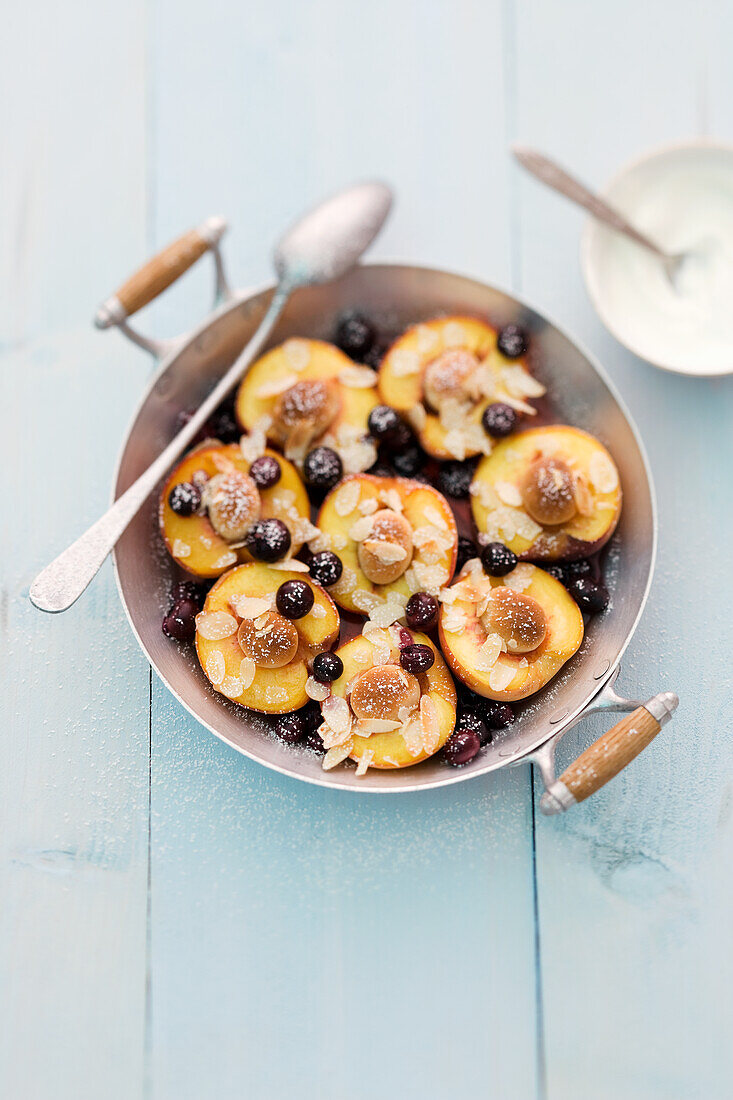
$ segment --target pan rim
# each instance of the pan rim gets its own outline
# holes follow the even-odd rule
[[[112,555],[114,577],[122,605],[131,630],[150,666],[170,693],[201,726],[235,751],[272,771],[307,784],[350,793],[389,795],[431,790],[471,780],[511,765],[527,762],[545,745],[560,738],[588,709],[614,674],[637,628],[647,602],[655,570],[658,540],[658,517],[655,487],[647,453],[637,425],[616,386],[593,353],[543,310],[538,309],[523,296],[498,284],[449,268],[440,268],[408,263],[398,259],[383,259],[358,266],[373,269],[383,268],[432,276],[448,276],[474,283],[481,289],[502,294],[518,306],[536,314],[579,352],[606,386],[622,414],[638,448],[646,478],[650,501],[652,537],[646,580],[637,613],[614,659],[585,700],[565,715],[557,725],[529,746],[496,758],[468,771],[453,769],[438,777],[408,784],[395,783],[384,787],[366,785],[350,773],[348,781],[334,782],[330,772],[320,772],[316,775],[305,774],[297,769],[298,754],[293,753],[293,765],[283,765],[263,758],[254,751],[235,743],[202,718],[168,681],[155,662],[134,623],[122,586],[116,547]],[[275,282],[268,282],[252,288],[237,289],[188,333],[176,340],[173,347],[160,360],[134,409],[124,434],[114,469],[112,483],[112,502],[116,499],[121,468],[134,426],[155,387],[177,358],[222,317],[261,294],[274,290]]]

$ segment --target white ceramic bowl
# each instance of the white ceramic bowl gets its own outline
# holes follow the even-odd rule
[[[693,349],[671,338],[672,317],[667,325],[661,315],[653,313],[654,321],[640,325],[638,312],[629,306],[618,292],[619,283],[641,250],[649,280],[664,278],[656,259],[615,232],[589,217],[585,224],[581,240],[581,266],[589,296],[604,325],[624,346],[649,363],[668,371],[701,377],[720,376],[733,373],[733,328],[728,355],[727,340],[719,341],[715,348],[697,340]],[[625,214],[631,222],[672,251],[687,246],[683,228],[664,226],[665,240],[659,234],[659,197],[674,178],[677,183],[684,174],[690,203],[702,204],[700,208],[709,210],[711,224],[715,224],[713,213],[714,203],[730,206],[730,218],[733,225],[733,146],[711,141],[697,141],[661,147],[625,166],[603,192],[605,198]]]

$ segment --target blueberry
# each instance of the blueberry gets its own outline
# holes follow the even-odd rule
[[[376,334],[374,326],[364,314],[357,310],[349,310],[340,317],[336,328],[335,342],[338,347],[353,359],[360,360],[369,352],[373,345]]]
[[[328,587],[336,583],[342,575],[343,567],[341,559],[331,551],[323,551],[313,555],[309,563],[309,573],[313,580],[324,587]]]
[[[431,647],[423,644],[411,644],[401,649],[400,654],[400,664],[406,671],[416,675],[427,672],[433,665],[435,661],[435,656]]]
[[[223,443],[230,443],[237,442],[242,434],[235,417],[233,402],[231,401],[219,407],[212,416],[209,422],[208,434],[209,434]]]
[[[396,410],[386,405],[377,405],[371,411],[368,418],[368,428],[372,437],[382,443],[389,444],[401,431],[403,423]]]
[[[486,701],[483,697],[479,695],[458,679],[455,684],[458,697],[459,705],[466,710],[479,710]]]
[[[363,363],[375,370],[379,368],[388,348],[388,343],[378,338],[377,338],[370,349],[363,357]]]
[[[474,464],[456,461],[450,461],[441,465],[437,478],[437,488],[447,496],[459,499],[464,499],[468,498],[474,471]]]
[[[309,452],[306,456],[304,464],[304,476],[308,485],[315,489],[327,491],[334,487],[342,477],[343,467],[339,455],[329,447],[317,447]]]
[[[404,421],[400,421],[399,425],[395,429],[388,441],[383,442],[382,450],[391,457],[392,455],[401,453],[408,448],[418,446],[414,433]]]
[[[460,572],[467,561],[478,556],[479,551],[475,543],[469,538],[465,536],[459,536],[458,540],[457,557],[455,569],[456,574]]]
[[[306,736],[314,733],[319,727],[323,720],[320,707],[317,702],[311,700],[302,708],[297,713],[301,718],[303,723]]]
[[[414,630],[423,631],[431,629],[437,624],[439,608],[438,600],[432,595],[426,592],[417,592],[410,597],[405,608],[407,626]]]
[[[518,358],[525,354],[528,348],[528,336],[525,330],[515,324],[508,324],[501,329],[498,335],[497,343],[497,347],[501,354],[507,358],[514,359]]]
[[[491,542],[484,547],[481,553],[481,559],[484,570],[489,576],[496,577],[504,576],[513,570],[517,565],[518,561],[517,557],[511,550],[501,543],[497,542]]]
[[[299,579],[291,579],[280,585],[276,594],[276,606],[279,613],[289,620],[300,619],[309,613],[314,603],[314,593],[312,587],[306,582]]]
[[[605,610],[609,602],[609,592],[603,583],[595,581],[588,577],[580,576],[569,580],[568,589],[581,610],[589,614],[599,613]]]
[[[459,766],[467,763],[475,757],[480,750],[481,744],[478,735],[470,729],[456,729],[443,747],[444,760],[453,766]]]
[[[456,723],[456,730],[468,730],[476,734],[482,746],[488,744],[491,740],[491,734],[479,712],[474,710],[464,710],[459,713]]]
[[[326,750],[320,735],[315,730],[306,734],[305,743],[306,747],[320,754],[324,754]]]
[[[172,604],[177,604],[184,600],[190,600],[196,604],[199,609],[202,607],[207,593],[207,586],[191,581],[179,581],[174,584],[170,592],[170,596]]]
[[[195,618],[199,610],[198,604],[189,599],[183,599],[173,605],[170,611],[163,620],[162,625],[163,633],[168,637],[181,642],[193,641],[195,634]]]
[[[195,485],[187,482],[183,482],[174,486],[169,494],[168,501],[171,508],[177,515],[187,517],[193,515],[199,508],[201,504],[201,493]]]
[[[287,743],[294,744],[302,740],[305,735],[306,731],[305,725],[301,716],[298,712],[294,712],[281,715],[276,719],[274,726],[274,733]]]
[[[250,467],[249,474],[259,489],[268,489],[272,487],[280,480],[282,472],[280,464],[277,459],[272,456],[264,455],[255,460]]]
[[[290,548],[291,542],[291,536],[287,527],[281,520],[273,518],[256,521],[246,536],[246,547],[254,559],[265,562],[274,562],[284,557]]]
[[[424,451],[416,444],[414,443],[407,446],[405,449],[395,453],[392,459],[392,464],[396,473],[400,476],[405,477],[412,477],[419,473],[426,461],[427,457]]]
[[[511,705],[492,700],[482,699],[479,712],[485,723],[488,730],[497,730],[505,728],[513,723],[515,719],[514,712]]]
[[[590,561],[586,559],[567,563],[564,567],[565,574],[568,579],[583,576],[591,576],[593,572],[593,567]]]
[[[544,571],[564,585],[568,580],[568,576],[565,567],[558,563],[550,563],[542,567]]]
[[[505,403],[497,402],[487,406],[482,416],[482,425],[487,434],[499,438],[509,436],[516,427],[519,419],[517,411]]]
[[[330,683],[336,680],[343,674],[344,668],[342,660],[337,654],[327,651],[319,654],[313,659],[313,675],[315,679],[322,683]]]

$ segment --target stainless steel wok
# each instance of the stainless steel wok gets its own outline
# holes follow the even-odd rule
[[[620,660],[641,615],[647,596],[655,560],[656,516],[651,476],[639,435],[623,403],[598,364],[556,326],[514,296],[478,281],[448,272],[399,264],[362,265],[336,283],[295,292],[273,337],[274,344],[294,334],[329,339],[338,313],[348,307],[360,307],[391,331],[445,313],[474,314],[498,326],[516,320],[531,332],[532,368],[547,387],[554,420],[582,426],[607,444],[619,467],[625,496],[620,525],[606,553],[605,572],[612,598],[610,610],[590,621],[581,649],[550,684],[519,709],[517,721],[467,765],[455,770],[436,758],[404,770],[372,771],[357,779],[350,765],[323,772],[320,758],[310,751],[285,745],[268,732],[260,720],[213,692],[197,663],[192,648],[184,651],[161,634],[161,621],[174,569],[163,548],[157,525],[157,500],[151,499],[120,539],[114,557],[119,591],[133,629],[146,656],[170,691],[208,730],[246,756],[280,772],[308,782],[362,792],[401,792],[456,783],[520,761],[533,760],[539,765],[547,790],[541,805],[547,814],[561,811],[600,787],[652,739],[677,705],[676,696],[665,692],[644,705],[618,697],[613,688]],[[197,329],[174,341],[151,341],[132,329],[123,315],[113,318],[126,335],[161,361],[125,438],[115,480],[115,496],[122,494],[174,435],[177,413],[204,397],[254,332],[273,290],[230,291],[226,281],[217,239],[206,243],[214,255],[218,306]],[[600,710],[636,712],[603,737],[557,780],[554,774],[554,750],[559,739],[585,714]],[[145,297],[147,301],[181,272],[177,271]]]

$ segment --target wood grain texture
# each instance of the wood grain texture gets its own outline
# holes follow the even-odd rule
[[[733,764],[733,716],[729,649],[715,625],[733,616],[728,545],[731,529],[729,469],[733,460],[733,379],[705,381],[666,375],[627,353],[607,334],[588,303],[577,261],[582,214],[516,171],[521,289],[596,352],[625,397],[644,437],[656,483],[660,521],[658,564],[647,610],[622,665],[619,690],[644,698],[663,688],[679,693],[680,706],[664,733],[607,788],[561,817],[537,820],[537,863],[548,1096],[603,1100],[667,1100],[674,1097],[724,1099],[732,1092],[733,1058],[727,1037],[733,957],[727,943],[733,890],[730,775]],[[701,6],[693,18],[687,5],[617,3],[589,9],[576,0],[558,5],[517,5],[517,140],[545,149],[599,187],[628,160],[661,143],[706,132],[732,137],[731,72],[720,43],[731,37],[731,17],[718,6]],[[585,723],[560,750],[559,770],[608,726],[606,716]]]
[[[142,1094],[144,1068],[147,872],[149,674],[126,625],[108,567],[83,602],[61,618],[42,616],[27,601],[27,587],[34,574],[105,507],[119,437],[148,369],[139,356],[91,331],[91,313],[101,291],[144,251],[143,7],[135,1],[116,11],[79,0],[65,8],[47,3],[9,11],[0,46],[0,120],[3,154],[0,213],[0,449],[5,476],[0,548],[2,566],[0,694],[3,714],[0,761],[0,1090],[3,1097],[129,1100]]]
[[[559,779],[568,789],[578,803],[584,801],[612,779],[638,755],[643,749],[647,747],[660,731],[660,723],[643,707],[638,707],[635,711],[625,716],[590,746],[566,768]]]
[[[459,0],[341,2],[136,0],[122,8],[46,1],[26,11],[15,4],[0,43],[0,375],[6,524],[0,525],[3,732],[0,749],[0,1095],[31,1100],[121,1100],[422,1097],[582,1100],[728,1100],[732,1090],[730,917],[733,906],[733,713],[729,647],[733,380],[708,382],[663,375],[623,351],[600,325],[585,296],[577,259],[580,215],[515,169],[506,151],[511,139],[539,146],[596,186],[649,145],[697,134],[733,135],[732,8],[704,3]],[[373,253],[465,271],[519,290],[589,345],[613,375],[640,426],[654,470],[660,506],[660,561],[647,613],[624,661],[620,687],[643,698],[662,688],[679,692],[680,708],[665,733],[607,789],[558,818],[535,820],[527,768],[412,798],[366,798],[301,786],[244,760],[200,729],[150,677],[119,607],[108,567],[70,613],[49,619],[31,609],[24,595],[33,573],[100,512],[107,498],[118,438],[150,366],[139,352],[88,325],[98,300],[151,251],[215,209],[232,219],[225,252],[236,284],[268,278],[270,241],[306,203],[352,179],[375,174],[396,184],[397,210]],[[140,319],[159,336],[187,330],[209,309],[211,272],[199,265]],[[608,727],[599,717],[568,737],[560,765]]]
[[[430,1096],[445,1086],[457,1100],[479,1097],[491,1080],[498,1096],[532,1097],[537,1090],[531,815],[526,768],[452,791],[419,794],[415,799],[348,797],[270,775],[206,736],[157,688],[153,700],[152,959],[152,1077],[154,1098],[237,1097],[370,1098]],[[226,253],[239,284],[255,282],[270,271],[269,249],[280,228],[311,200],[353,179],[382,174],[396,186],[397,208],[374,252],[490,273],[504,283],[511,277],[508,178],[502,156],[504,113],[500,5],[463,3],[460,21],[449,4],[435,4],[427,21],[420,5],[380,2],[358,9],[331,0],[314,5],[249,4],[247,19],[231,20],[231,6],[165,3],[157,8],[155,32],[160,51],[156,74],[156,239],[163,240],[208,209],[222,209],[231,221]],[[162,331],[177,331],[209,296],[206,279],[196,271],[159,306]],[[196,48],[209,27],[228,25],[214,52]],[[190,159],[189,127],[201,134],[195,160]],[[476,140],[477,110],[485,133],[494,141]],[[464,1020],[473,1038],[461,1038]],[[458,84],[454,59],[462,57]]]
[[[128,316],[132,316],[169,287],[199,259],[208,249],[209,245],[196,228],[186,232],[163,248],[125,281],[115,293]]]

